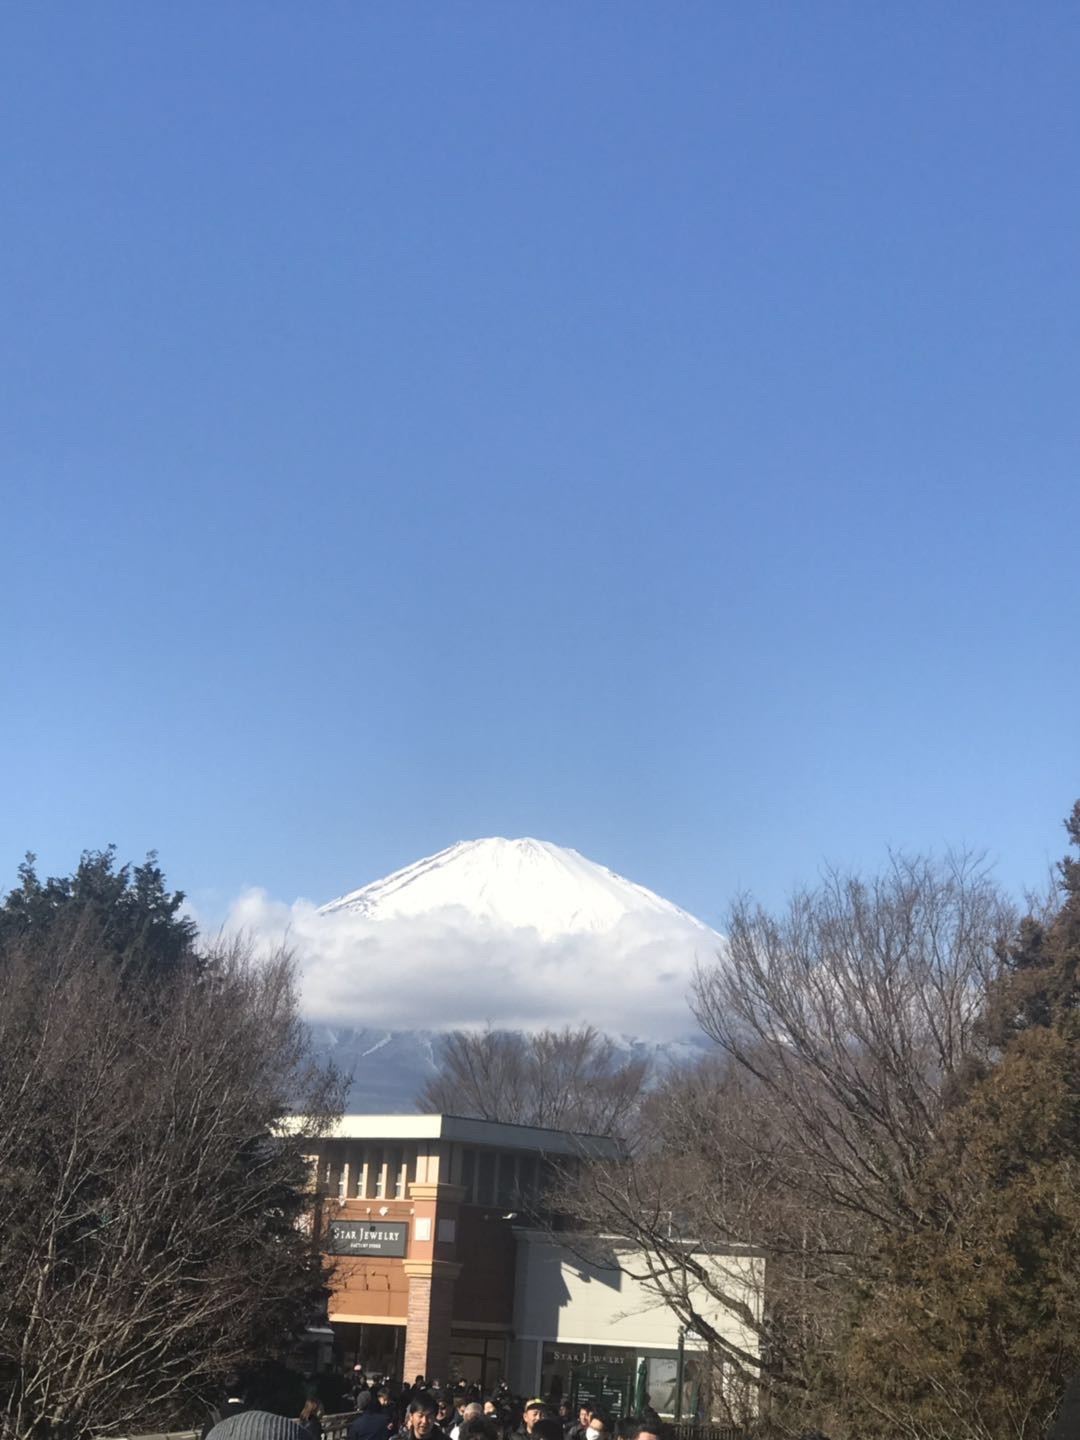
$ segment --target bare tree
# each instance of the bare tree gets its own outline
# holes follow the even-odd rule
[[[224,1371],[254,1356],[282,1355],[326,1292],[324,1265],[304,1227],[309,1137],[329,1123],[337,1101],[335,1079],[309,1065],[287,956],[257,966],[236,949],[181,966],[154,984],[133,985],[92,913],[72,911],[43,935],[17,935],[0,946],[0,1346],[0,1433],[12,1440],[71,1436],[134,1425],[163,1427],[204,1417],[197,1395]],[[293,1105],[310,1118],[291,1131],[281,1123]]]
[[[792,1423],[841,1427],[835,1361],[863,1288],[876,1280],[883,1244],[921,1224],[919,1190],[912,1182],[939,1129],[950,1092],[990,1046],[980,1020],[988,991],[999,974],[1016,917],[978,863],[966,857],[935,861],[897,857],[878,879],[830,874],[818,888],[798,894],[778,917],[742,899],[731,910],[723,953],[696,978],[692,1003],[698,1022],[719,1048],[711,1062],[667,1078],[643,1106],[639,1152],[627,1167],[593,1166],[576,1200],[590,1227],[628,1236],[641,1251],[643,1275],[733,1374],[763,1385]],[[737,1280],[745,1246],[767,1256],[765,1306],[754,1312]]]
[[[734,906],[727,929],[727,952],[712,968],[699,970],[694,989],[693,1010],[703,1030],[775,1103],[775,1114],[797,1152],[809,1188],[819,1201],[874,1224],[911,1220],[909,1189],[914,1170],[936,1129],[944,1091],[986,1046],[978,1025],[989,987],[1001,970],[1017,917],[976,860],[964,855],[943,862],[895,857],[885,874],[872,880],[832,873],[818,889],[797,895],[779,920],[744,899]]]
[[[529,1034],[489,1029],[482,1033],[452,1032],[444,1041],[439,1074],[426,1084],[418,1099],[419,1108],[492,1120],[603,1135],[620,1133],[632,1124],[648,1077],[649,1061],[638,1058],[622,1059],[613,1043],[590,1026]]]

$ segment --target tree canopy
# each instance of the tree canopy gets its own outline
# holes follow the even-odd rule
[[[305,1152],[340,1104],[336,1078],[310,1062],[287,954],[256,965],[240,948],[203,952],[152,856],[142,867],[117,866],[109,850],[85,854],[74,876],[40,883],[29,860],[0,909],[0,1297],[0,1432],[14,1440],[76,1436],[134,1426],[163,1429],[206,1419],[200,1399],[224,1372],[254,1358],[284,1354],[324,1297],[328,1275],[304,1222],[310,1200]]]
[[[530,1034],[491,1029],[481,1032],[452,1032],[444,1039],[437,1075],[427,1083],[418,1099],[419,1108],[475,1118],[604,1135],[622,1134],[633,1122],[649,1072],[648,1060],[620,1054],[610,1040],[589,1025]]]
[[[954,1095],[909,1192],[921,1222],[886,1246],[880,1280],[860,1310],[848,1359],[849,1376],[867,1434],[889,1436],[902,1424],[911,1433],[981,1440],[1042,1435],[1080,1361],[1080,863],[1068,855],[1060,866],[1062,903],[1051,919],[1029,918],[1020,928],[1004,972],[987,996],[984,1019],[993,1048],[985,1063],[973,1067]],[[1080,803],[1066,822],[1072,844],[1080,847]]]
[[[168,892],[156,855],[151,851],[142,865],[118,865],[114,845],[101,850],[85,850],[71,876],[38,879],[35,856],[28,853],[18,871],[19,882],[0,902],[0,946],[8,947],[18,940],[39,942],[64,932],[93,932],[95,954],[109,958],[136,982],[169,976],[186,967],[195,969],[203,962],[197,948],[197,926],[193,919],[183,914],[184,892]]]
[[[725,952],[698,977],[694,1009],[718,1050],[696,1070],[668,1075],[643,1105],[640,1150],[626,1167],[600,1166],[585,1178],[577,1208],[595,1227],[628,1235],[640,1244],[643,1273],[723,1365],[725,1393],[740,1395],[732,1376],[760,1387],[765,1433],[818,1429],[839,1440],[1032,1440],[1044,1435],[1080,1359],[1080,861],[1074,854],[1061,862],[1056,903],[1021,920],[982,867],[968,856],[940,861],[895,857],[878,877],[831,874],[775,915],[743,899],[730,912]],[[750,1245],[767,1256],[765,1307],[757,1316],[705,1256]],[[705,1288],[724,1324],[693,1305],[693,1286]],[[1080,847],[1080,803],[1066,824],[1073,847]],[[759,1354],[734,1337],[754,1333]]]

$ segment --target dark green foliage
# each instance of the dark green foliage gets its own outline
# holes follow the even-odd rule
[[[324,1301],[328,1274],[311,1235],[308,1151],[340,1105],[336,1077],[311,1063],[287,954],[256,962],[239,947],[200,955],[192,924],[178,913],[183,896],[169,893],[152,856],[144,867],[118,867],[110,850],[85,856],[75,876],[40,884],[29,861],[0,912],[0,1432],[4,1440],[72,1440],[90,1433],[168,1429],[206,1418],[199,1396],[212,1394],[223,1371],[286,1356],[294,1338]],[[294,1105],[305,1119],[287,1122]]]
[[[767,1256],[761,1343],[761,1431],[771,1439],[818,1427],[837,1440],[1043,1440],[1072,1378],[1080,1373],[1080,803],[1066,825],[1074,851],[1059,867],[1060,893],[1021,923],[978,866],[898,861],[880,878],[838,877],[800,896],[777,918],[748,903],[733,910],[724,962],[698,976],[695,1013],[726,1054],[728,1066],[665,1081],[646,1110],[646,1149],[628,1181],[600,1174],[590,1191],[605,1201],[607,1227],[640,1238],[677,1307],[681,1276],[692,1268],[666,1240],[662,1221],[676,1215],[681,1231],[723,1246],[742,1239]],[[743,1358],[725,1353],[725,1336],[704,1331],[731,1370]]]
[[[184,892],[168,892],[155,852],[151,852],[141,866],[117,865],[114,845],[100,851],[84,851],[73,875],[40,880],[35,869],[36,857],[29,853],[19,868],[19,884],[6,895],[0,907],[0,949],[20,939],[42,944],[63,934],[71,937],[79,926],[94,932],[96,954],[110,958],[127,975],[138,982],[165,978],[182,968],[199,966],[196,923],[182,914]]]
[[[1025,921],[1011,954],[1008,972],[988,996],[987,1025],[1001,1049],[951,1100],[934,1142],[912,1185],[912,1208],[921,1224],[890,1237],[883,1252],[883,1273],[863,1308],[845,1363],[860,1434],[887,1437],[897,1433],[962,1440],[1012,1440],[1043,1435],[1069,1380],[1080,1368],[1080,866],[1070,857],[1061,864],[1062,905],[1053,919]],[[1067,822],[1071,841],[1080,847],[1080,805]]]

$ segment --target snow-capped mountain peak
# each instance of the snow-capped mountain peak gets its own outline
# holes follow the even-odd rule
[[[451,908],[465,911],[471,918],[511,929],[533,929],[542,939],[607,933],[629,916],[679,922],[706,932],[700,921],[651,891],[582,856],[578,851],[531,838],[490,837],[456,844],[322,906],[322,915],[349,912],[375,920],[418,918]]]

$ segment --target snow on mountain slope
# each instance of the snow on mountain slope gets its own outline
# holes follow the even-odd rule
[[[420,916],[448,907],[460,907],[475,918],[516,929],[529,928],[548,941],[560,936],[610,931],[628,916],[646,914],[704,929],[700,922],[649,890],[580,855],[577,851],[539,840],[492,838],[461,842],[321,907],[324,915],[349,910],[376,920]]]
[[[460,843],[318,908],[304,899],[285,906],[259,890],[248,891],[234,903],[225,929],[243,932],[266,950],[285,941],[297,956],[304,1014],[336,1037],[325,1042],[370,1075],[378,1074],[380,1092],[405,1086],[389,1077],[430,1073],[433,1035],[459,1028],[545,1029],[588,1022],[605,1032],[665,1044],[695,1034],[687,999],[696,964],[711,962],[722,942],[714,930],[650,891],[571,851],[539,840],[491,838]]]

